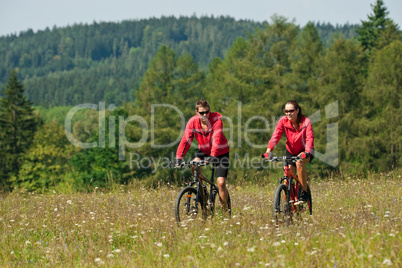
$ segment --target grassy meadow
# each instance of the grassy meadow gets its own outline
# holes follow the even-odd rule
[[[91,267],[95,266],[118,267],[288,267],[401,267],[402,235],[402,179],[400,170],[389,173],[373,173],[363,177],[330,178],[311,180],[310,184],[313,195],[313,215],[295,221],[290,227],[275,228],[271,215],[273,195],[277,185],[274,176],[261,179],[259,183],[244,182],[228,186],[231,195],[233,209],[232,218],[228,220],[218,216],[203,222],[197,220],[185,226],[178,227],[174,218],[174,203],[181,187],[165,185],[155,189],[147,189],[138,183],[125,186],[117,185],[109,191],[97,189],[91,193],[60,194],[55,192],[44,193],[14,192],[0,197],[0,267]]]

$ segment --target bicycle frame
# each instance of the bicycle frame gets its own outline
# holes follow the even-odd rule
[[[297,212],[297,208],[295,204],[298,200],[298,194],[301,186],[299,181],[298,181],[296,176],[290,169],[286,161],[286,159],[283,160],[284,177],[280,178],[279,184],[284,184],[288,186],[288,191],[286,199],[288,204],[291,204],[291,209],[292,207],[293,212]]]
[[[209,197],[208,203],[209,205],[213,204],[215,200],[214,199],[215,196],[219,191],[217,187],[212,181],[214,177],[214,173],[215,169],[212,168],[211,179],[206,178],[200,171],[199,173],[199,167],[207,165],[204,161],[190,161],[189,164],[194,166],[193,181],[189,182],[189,186],[194,186],[195,184],[197,185],[196,204],[196,209],[198,209],[198,204],[200,200],[200,195],[204,196],[204,192],[199,190],[204,187],[202,186],[205,185],[201,182],[204,181],[210,184]],[[204,206],[207,204],[203,204]]]

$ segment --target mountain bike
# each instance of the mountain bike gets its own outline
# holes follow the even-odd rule
[[[209,216],[213,217],[215,213],[216,198],[219,192],[218,188],[212,181],[214,177],[214,170],[212,167],[211,178],[209,179],[202,174],[200,167],[208,165],[210,163],[203,160],[195,161],[184,162],[174,168],[180,168],[192,166],[193,180],[189,182],[189,185],[182,189],[178,194],[175,205],[175,214],[176,220],[179,225],[181,223],[195,220],[201,213],[204,221]],[[231,211],[231,200],[228,192],[228,206],[225,217],[230,217]],[[207,186],[203,182],[209,183],[209,191]]]
[[[285,156],[281,157],[275,157],[269,158],[267,154],[262,154],[262,157],[269,161],[276,162],[283,161],[283,165],[284,173],[283,177],[279,178],[279,184],[277,188],[274,196],[273,211],[273,217],[275,222],[278,226],[285,225],[290,225],[293,220],[293,216],[301,217],[302,213],[307,212],[312,216],[312,197],[309,185],[307,183],[307,191],[309,194],[309,198],[308,202],[298,201],[301,193],[301,185],[298,180],[296,175],[291,171],[287,163],[287,161],[295,162],[301,160],[305,157],[304,155],[288,157]]]

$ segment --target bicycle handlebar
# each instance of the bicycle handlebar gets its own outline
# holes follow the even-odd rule
[[[276,156],[269,158],[269,157],[268,153],[264,153],[260,156],[268,161],[276,162],[285,160],[295,162],[303,159],[307,157],[306,156],[305,154],[302,154],[298,156],[293,156],[289,157],[289,156],[276,157]]]
[[[210,162],[203,160],[196,161],[192,160],[193,161],[182,162],[178,165],[174,165],[176,164],[172,162],[170,163],[172,164],[174,168],[179,168],[188,167],[188,166],[196,164],[198,166],[205,166],[210,164]]]

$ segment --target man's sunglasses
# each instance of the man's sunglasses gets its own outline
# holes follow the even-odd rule
[[[209,109],[208,111],[200,112],[198,112],[199,114],[203,116],[207,115],[210,111]]]
[[[285,113],[292,113],[296,110],[294,109],[290,109],[292,110],[284,110]]]

